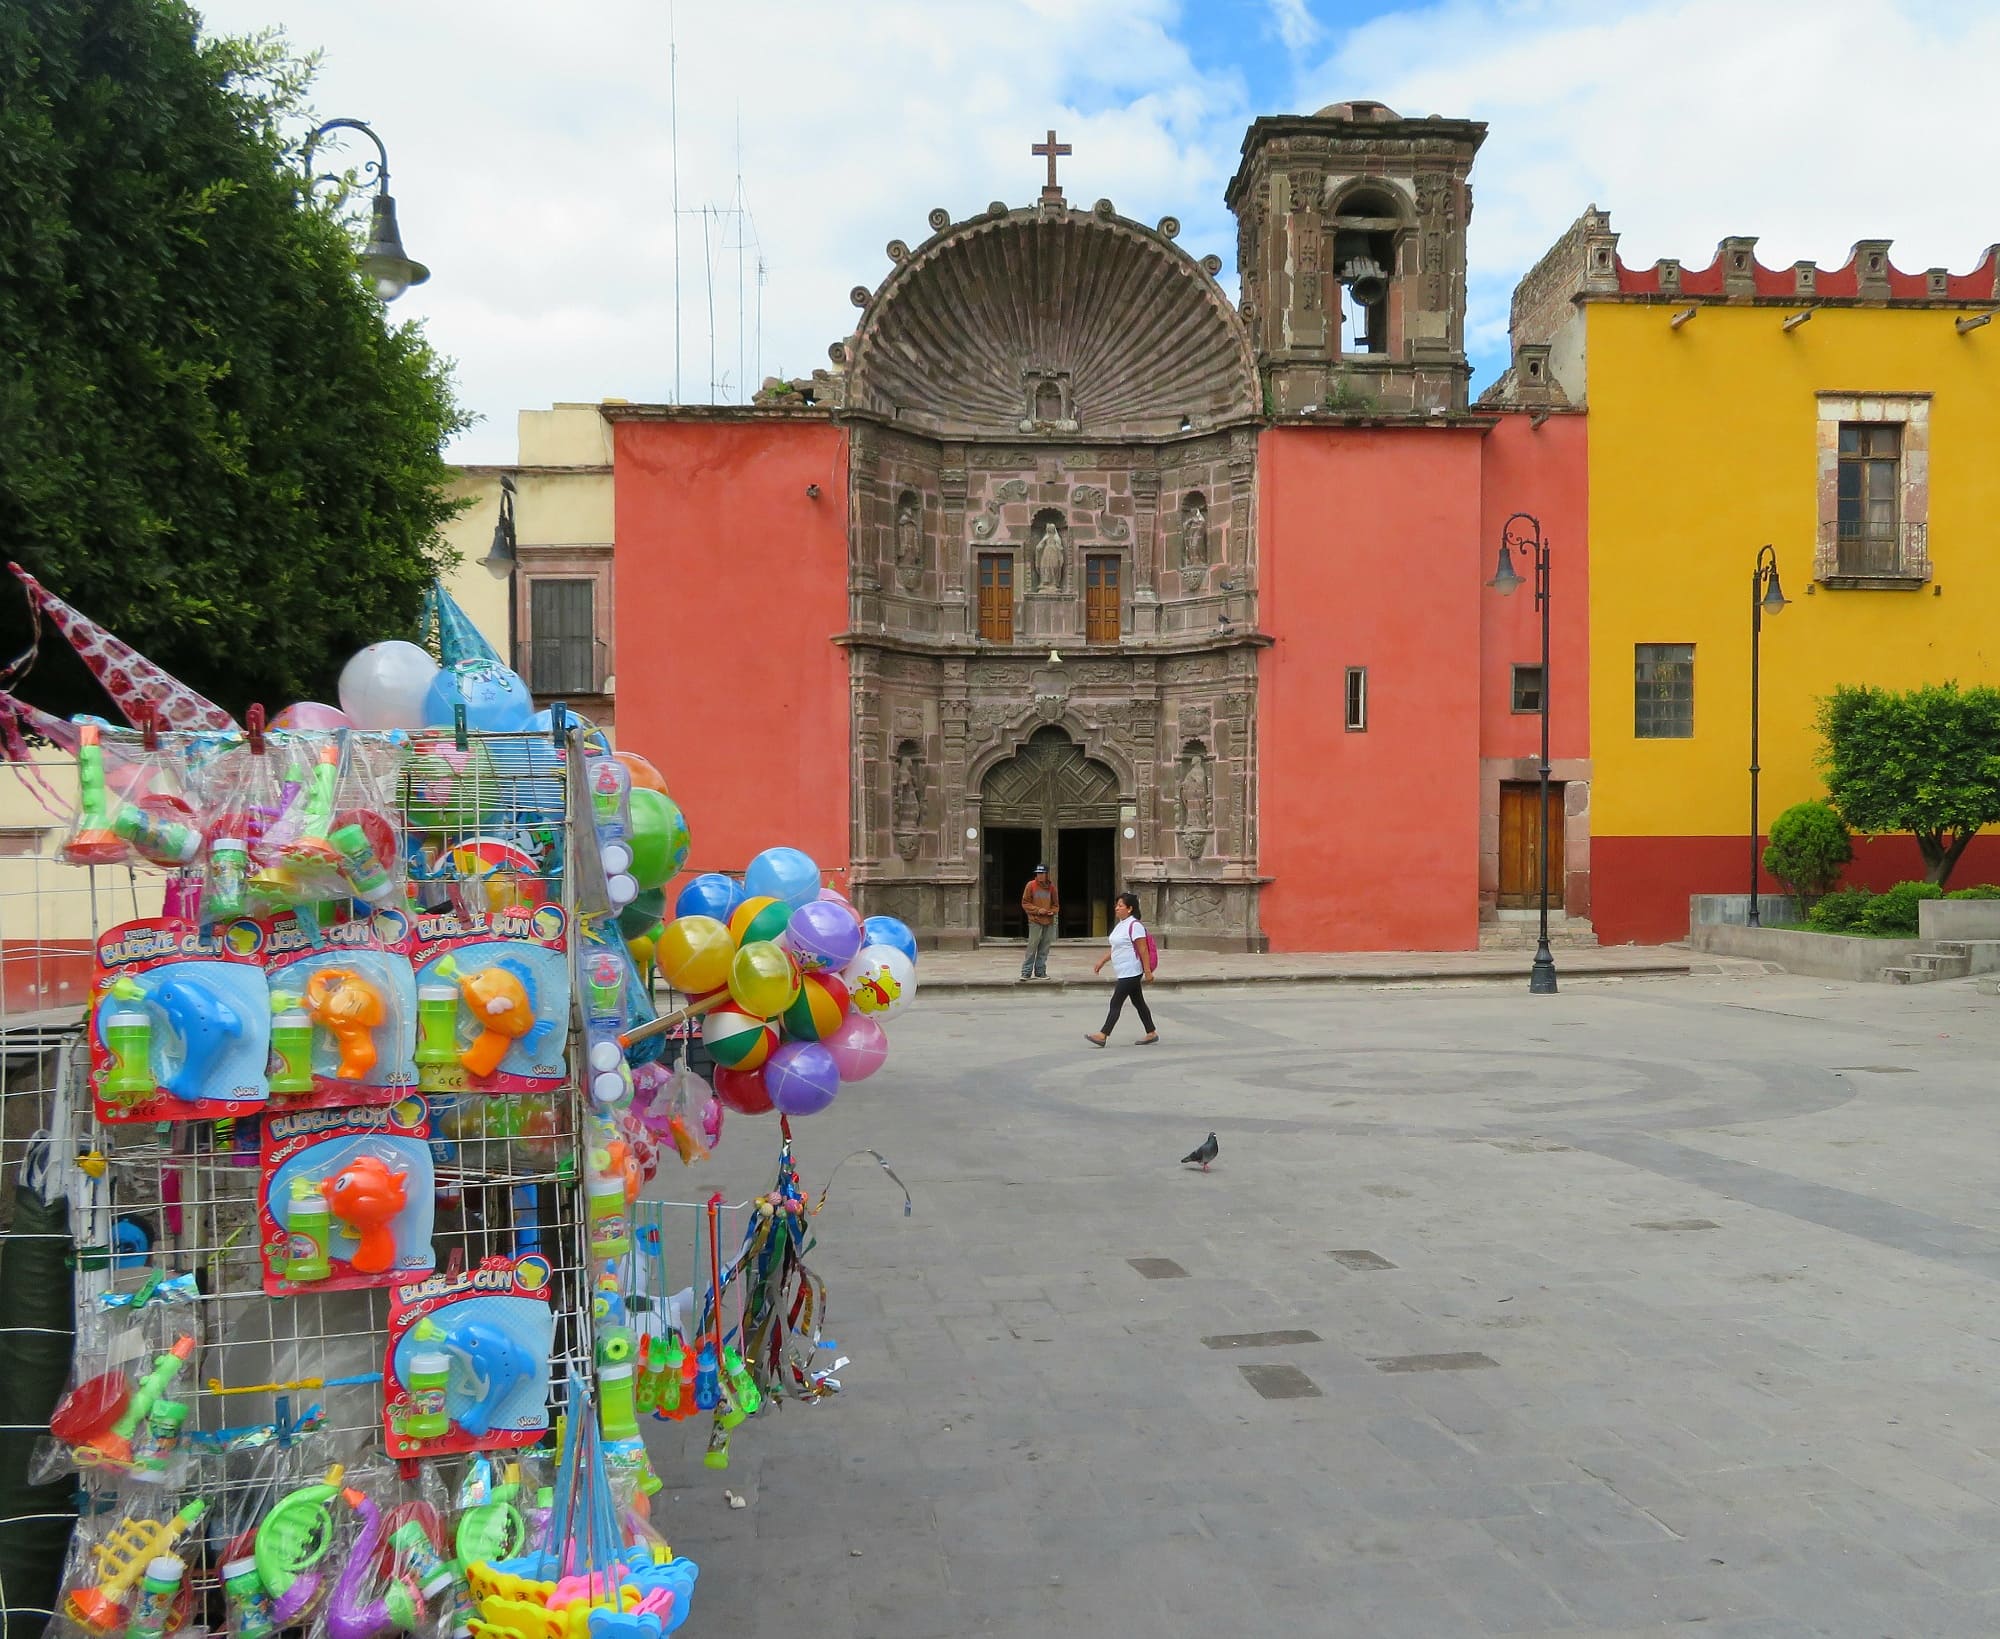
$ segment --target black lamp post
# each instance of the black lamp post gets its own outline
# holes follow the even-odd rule
[[[372,282],[377,297],[386,304],[398,298],[407,288],[428,281],[429,269],[408,257],[401,241],[394,200],[388,191],[389,171],[385,147],[378,135],[366,123],[345,117],[324,122],[312,134],[306,145],[307,165],[320,138],[337,129],[353,129],[368,137],[377,146],[378,161],[364,161],[363,172],[374,176],[379,183],[373,200],[368,241],[358,259],[363,274]],[[315,181],[338,181],[338,177],[328,173]]]
[[[1550,576],[1548,547],[1538,519],[1527,513],[1515,513],[1504,522],[1495,575],[1486,584],[1507,596],[1526,583],[1515,571],[1510,550],[1517,546],[1532,557],[1535,604],[1540,614],[1541,642],[1540,738],[1539,939],[1530,974],[1530,994],[1556,994],[1557,977],[1548,937],[1549,881],[1549,809],[1551,677],[1550,654]]]
[[[1752,610],[1750,761],[1750,810],[1749,833],[1750,875],[1747,926],[1761,927],[1759,900],[1760,851],[1759,846],[1759,710],[1761,630],[1764,616],[1779,614],[1787,603],[1780,586],[1774,546],[1767,544],[1760,549],[1753,575]]]

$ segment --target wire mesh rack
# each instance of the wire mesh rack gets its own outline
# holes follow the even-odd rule
[[[102,1123],[92,1113],[82,1040],[97,936],[131,918],[159,915],[183,885],[172,872],[76,867],[59,859],[74,764],[53,751],[34,764],[0,767],[0,1292],[73,1280],[77,1349],[115,1349],[127,1323],[111,1304],[152,1276],[191,1276],[195,1294],[183,1323],[200,1345],[173,1390],[189,1407],[185,1439],[192,1458],[146,1500],[159,1518],[200,1496],[209,1522],[188,1558],[197,1601],[213,1593],[223,1553],[289,1477],[383,1452],[382,1388],[390,1294],[384,1287],[266,1297],[259,1249],[260,1113],[212,1122]],[[588,817],[572,824],[572,735],[464,735],[418,736],[396,794],[411,884],[406,914],[423,930],[514,909],[566,934],[575,957],[580,865],[595,861]],[[555,1328],[550,1380],[551,1413],[569,1369],[592,1372],[592,1270],[576,1165],[586,1104],[576,1075],[545,1092],[502,1096],[448,1088],[426,1095],[438,1198],[431,1240],[440,1271],[533,1251],[546,1261]],[[131,1505],[110,1474],[87,1471],[24,1494],[0,1529],[67,1537],[72,1519]],[[45,1372],[11,1384],[0,1371],[0,1439],[10,1462],[48,1434]],[[0,1361],[70,1352],[66,1300],[25,1317],[0,1305]],[[35,1633],[52,1614],[53,1590],[0,1587],[1,1639]],[[579,1065],[576,985],[559,1031],[566,1066]]]

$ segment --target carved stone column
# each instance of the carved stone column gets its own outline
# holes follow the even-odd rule
[[[1230,619],[1254,624],[1256,616],[1255,596],[1256,580],[1254,554],[1255,433],[1240,428],[1231,434],[1229,460],[1232,501],[1229,526],[1230,538],[1225,547],[1223,581],[1232,581],[1243,590],[1229,600]]]
[[[962,863],[966,855],[968,722],[970,709],[967,690],[967,663],[963,660],[946,660],[944,666],[939,710],[940,738],[939,774],[944,833],[938,855],[941,863]]]
[[[940,632],[949,638],[965,635],[970,629],[967,619],[966,572],[968,549],[966,536],[965,507],[968,490],[967,475],[964,466],[946,466],[940,471],[939,484],[942,509],[939,556],[941,596]]]
[[[880,856],[877,794],[883,780],[880,711],[881,690],[878,652],[858,647],[851,651],[851,680],[854,744],[851,800],[854,863],[857,867],[876,864]]]
[[[1155,467],[1147,466],[1133,470],[1132,483],[1135,502],[1133,628],[1134,637],[1145,638],[1158,634],[1159,610],[1157,588],[1157,567],[1159,555],[1158,520],[1159,473]]]

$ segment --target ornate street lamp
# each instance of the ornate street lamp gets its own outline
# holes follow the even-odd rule
[[[1759,874],[1761,859],[1759,844],[1759,705],[1761,628],[1765,615],[1778,615],[1788,603],[1781,590],[1774,546],[1767,544],[1761,548],[1753,571],[1750,712],[1750,811],[1749,832],[1750,876],[1747,926],[1760,927]]]
[[[379,160],[363,162],[363,173],[375,176],[379,184],[373,200],[368,240],[358,259],[362,273],[372,282],[377,298],[386,304],[398,298],[407,288],[428,281],[430,269],[408,257],[401,241],[394,200],[388,191],[389,173],[386,148],[372,128],[357,119],[339,118],[322,123],[308,138],[305,151],[308,168],[317,143],[325,134],[338,129],[353,129],[368,137],[376,145]],[[316,182],[341,180],[330,172],[312,179]]]
[[[1519,511],[1504,521],[1495,574],[1486,585],[1507,596],[1527,582],[1514,569],[1511,552],[1517,546],[1530,555],[1533,568],[1535,604],[1540,613],[1541,643],[1540,738],[1539,939],[1530,971],[1530,994],[1556,994],[1557,977],[1548,937],[1549,883],[1549,809],[1551,681],[1550,652],[1550,578],[1548,544],[1543,537],[1539,519]]]

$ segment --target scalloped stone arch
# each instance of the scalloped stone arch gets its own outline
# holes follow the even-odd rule
[[[1087,759],[1103,764],[1116,776],[1122,800],[1131,798],[1135,790],[1135,775],[1130,756],[1106,744],[1105,730],[1085,724],[1068,709],[1052,720],[1043,718],[1034,706],[1024,704],[1015,718],[1009,720],[991,743],[981,749],[967,765],[967,786],[974,794],[982,791],[987,776],[1001,764],[1021,754],[1036,733],[1049,727],[1063,731]]]
[[[872,294],[849,346],[848,408],[935,433],[1015,437],[1032,418],[1026,372],[1064,373],[1076,434],[1087,438],[1177,436],[1195,421],[1207,427],[1255,417],[1261,407],[1251,341],[1242,319],[1198,261],[1148,228],[1116,215],[1019,210],[958,224],[911,253]]]

